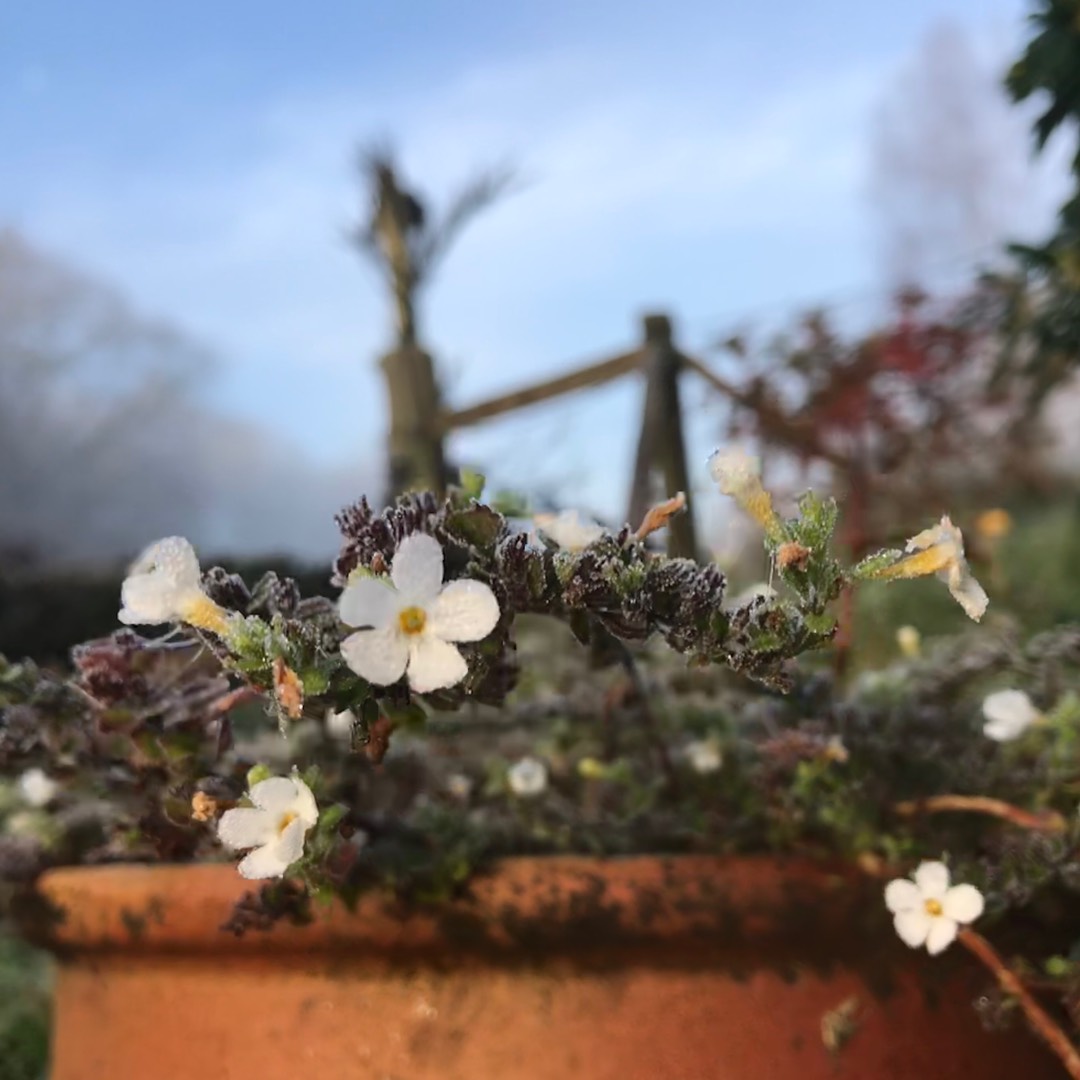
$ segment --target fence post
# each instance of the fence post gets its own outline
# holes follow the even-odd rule
[[[389,503],[398,494],[411,490],[430,490],[441,493],[445,487],[447,477],[441,426],[441,406],[439,389],[431,356],[414,343],[405,343],[383,356],[380,361],[385,378],[389,405],[388,459]]]
[[[644,342],[642,365],[646,380],[645,400],[632,484],[628,517],[632,526],[639,524],[650,505],[679,491],[686,492],[687,509],[668,524],[668,553],[673,556],[696,558],[697,548],[688,476],[678,379],[683,361],[674,346],[671,319],[665,314],[649,314],[643,318]],[[661,487],[655,482],[658,471],[662,480]]]

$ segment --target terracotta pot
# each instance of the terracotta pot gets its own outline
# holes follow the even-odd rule
[[[50,941],[60,958],[52,1080],[361,1080],[618,1080],[683,1078],[727,1080],[1011,1080],[1061,1076],[1060,1067],[1036,1039],[1020,1028],[1007,1034],[985,1034],[970,1004],[990,980],[958,948],[937,959],[908,951],[892,934],[878,887],[800,861],[679,857],[626,859],[546,858],[509,860],[475,883],[471,897],[441,908],[407,911],[371,896],[355,913],[325,909],[307,929],[283,925],[237,939],[218,929],[247,885],[230,866],[80,868],[53,872],[42,879],[42,893],[65,912]],[[823,1045],[823,1016],[857,997],[857,1028],[840,1050]]]

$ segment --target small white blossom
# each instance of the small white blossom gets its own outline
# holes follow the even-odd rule
[[[708,466],[712,477],[723,494],[739,499],[761,487],[761,479],[760,461],[739,448],[717,449],[708,459]]]
[[[40,768],[32,768],[22,773],[18,782],[18,790],[23,801],[31,807],[40,808],[46,806],[60,792],[60,785],[52,779]]]
[[[455,773],[446,778],[446,786],[447,790],[452,797],[461,801],[467,801],[470,797],[474,786],[471,778],[464,774],[460,773]]]
[[[908,540],[905,550],[909,553],[925,553],[936,565],[937,576],[946,583],[952,595],[972,620],[979,621],[988,607],[988,596],[972,574],[965,557],[962,533],[946,514],[937,525],[925,530]],[[916,564],[919,559],[903,560]]]
[[[347,584],[339,603],[339,614],[346,626],[364,627],[343,640],[341,652],[350,669],[377,686],[395,684],[407,671],[410,687],[419,694],[457,685],[468,673],[467,663],[453,643],[481,640],[495,628],[500,614],[497,600],[488,585],[472,579],[455,580],[443,585],[443,551],[437,540],[419,532],[403,539],[392,561],[390,578],[362,577]]]
[[[582,550],[606,534],[604,528],[596,522],[584,517],[576,509],[568,509],[557,513],[544,513],[535,515],[533,520],[538,529],[563,550],[573,552]]]
[[[532,757],[524,757],[514,764],[508,771],[507,777],[509,785],[514,794],[524,797],[529,797],[537,795],[543,792],[547,786],[548,780],[548,771],[546,765],[541,761]]]
[[[706,738],[689,742],[684,749],[685,756],[691,767],[696,773],[704,775],[714,773],[722,767],[723,757],[719,742],[714,738]]]
[[[939,861],[928,861],[920,864],[913,876],[915,880],[895,879],[888,884],[884,894],[886,906],[894,916],[894,926],[901,939],[911,948],[926,947],[931,955],[939,954],[956,939],[959,926],[971,923],[980,917],[984,909],[984,900],[979,890],[967,883],[950,887],[950,875],[947,867]]]
[[[982,730],[986,736],[996,741],[1003,742],[1015,740],[1041,719],[1041,713],[1035,707],[1026,693],[1018,690],[1011,689],[993,692],[983,701],[982,710],[986,722]]]
[[[227,614],[204,593],[201,583],[201,571],[195,551],[189,541],[180,537],[170,537],[158,541],[146,548],[131,566],[121,588],[121,609],[118,615],[119,621],[130,625],[184,622],[222,634],[227,626]]]
[[[302,779],[295,773],[288,777],[272,777],[254,784],[248,793],[252,806],[230,809],[223,814],[218,826],[218,835],[223,844],[234,850],[252,849],[238,865],[239,874],[248,879],[280,878],[302,856],[306,834],[317,822],[319,814],[314,796]]]

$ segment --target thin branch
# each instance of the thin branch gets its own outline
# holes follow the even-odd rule
[[[944,811],[973,812],[996,817],[1024,829],[1045,832],[1064,832],[1067,828],[1067,822],[1061,814],[1052,810],[1028,811],[1001,800],[983,796],[968,796],[947,794],[919,800],[901,802],[894,805],[895,812],[905,817]]]
[[[418,278],[426,279],[439,261],[443,258],[457,237],[470,220],[511,191],[516,181],[516,173],[510,166],[490,170],[474,178],[456,195],[438,224],[430,227],[423,238],[418,260]]]
[[[221,717],[235,708],[263,698],[265,693],[250,685],[245,685],[229,692],[216,700],[208,710],[214,718]]]
[[[677,771],[674,766],[666,744],[659,730],[659,726],[650,704],[646,688],[633,654],[627,645],[612,633],[610,637],[618,654],[620,662],[631,681],[639,699],[639,707],[645,730],[659,760],[667,782],[672,793],[678,793],[680,786]]]
[[[1003,991],[1017,1000],[1031,1026],[1061,1061],[1072,1080],[1080,1080],[1080,1052],[1061,1028],[1038,1003],[1016,973],[1011,970],[989,942],[969,927],[959,929],[957,940],[991,971]]]

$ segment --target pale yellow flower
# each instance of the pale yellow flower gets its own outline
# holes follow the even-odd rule
[[[919,533],[907,542],[905,550],[907,554],[888,566],[874,573],[872,577],[884,580],[913,578],[934,574],[946,583],[951,593],[971,619],[979,622],[988,605],[987,594],[972,574],[965,558],[962,534],[946,514],[939,523]]]

